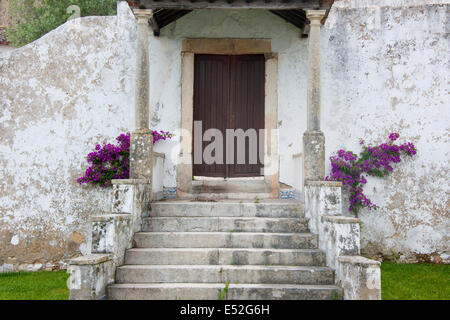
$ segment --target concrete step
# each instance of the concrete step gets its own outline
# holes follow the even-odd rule
[[[166,217],[170,216],[177,217],[251,217],[294,218],[305,217],[301,203],[291,200],[268,200],[244,200],[240,201],[234,200],[224,200],[213,202],[206,202],[179,200],[175,200],[156,202],[151,204],[150,216],[161,217]]]
[[[113,284],[108,287],[108,298],[120,300],[213,300],[219,299],[219,290],[224,290],[226,284],[220,283],[195,284],[193,283],[171,283],[159,284],[137,283],[135,284]],[[342,289],[333,285],[305,285],[271,284],[229,284],[226,300],[327,300],[342,299]]]
[[[196,176],[192,182],[190,191],[182,195],[183,199],[194,199],[212,200],[237,199],[241,200],[258,198],[259,199],[264,199],[273,198],[272,187],[264,181],[264,177],[252,178],[234,178],[228,179],[218,178],[200,177]]]
[[[300,266],[272,266],[250,265],[243,266],[223,265],[125,265],[117,268],[116,273],[116,283],[181,283],[185,282],[194,283],[243,283],[266,284],[272,283],[283,284],[305,284],[328,285],[334,284],[334,273],[330,268],[324,267]]]
[[[238,217],[152,217],[144,219],[142,231],[149,232],[189,232],[191,231],[198,232],[274,232],[281,233],[286,232],[291,233],[308,231],[308,219],[304,218],[284,218]]]
[[[133,265],[153,265],[157,264],[172,265],[257,265],[321,266],[325,266],[325,256],[323,252],[317,249],[261,249],[243,248],[239,249],[229,248],[135,248],[127,250],[124,264]]]
[[[309,233],[263,233],[217,232],[140,232],[135,234],[134,239],[134,247],[139,248],[263,248],[286,249],[316,249],[318,244],[317,235]]]

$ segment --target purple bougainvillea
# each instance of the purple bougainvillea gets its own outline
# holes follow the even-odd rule
[[[391,133],[389,136],[389,141],[374,147],[370,146],[366,146],[364,141],[359,142],[363,146],[363,150],[359,156],[350,151],[340,150],[334,155],[330,157],[331,165],[331,176],[327,176],[324,180],[333,181],[341,181],[343,185],[348,187],[350,192],[350,202],[349,211],[356,214],[364,207],[371,209],[377,208],[363,192],[363,187],[367,182],[366,177],[371,176],[384,177],[393,171],[392,164],[401,162],[401,155],[414,156],[417,152],[415,146],[410,142],[404,143],[399,145],[394,143],[399,137],[399,133]]]
[[[85,172],[84,176],[77,179],[78,184],[94,184],[103,187],[111,186],[111,179],[129,179],[129,161],[130,133],[126,134],[121,134],[116,139],[119,145],[107,144],[102,145],[97,144],[94,151],[87,155],[87,160],[90,165]],[[153,131],[153,143],[172,138],[173,134],[163,131]]]

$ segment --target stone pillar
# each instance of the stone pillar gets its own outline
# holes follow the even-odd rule
[[[141,179],[152,180],[152,169],[153,163],[152,159],[153,147],[153,137],[149,128],[149,33],[149,20],[153,14],[152,10],[140,9],[134,9],[134,13],[137,19],[137,50],[135,96],[135,130],[131,133],[130,160],[130,179]]]
[[[325,179],[325,139],[324,134],[320,130],[321,100],[321,58],[320,33],[321,21],[326,14],[326,10],[307,10],[307,17],[310,21],[309,45],[307,96],[307,129],[303,136],[303,184],[307,181],[320,181]]]

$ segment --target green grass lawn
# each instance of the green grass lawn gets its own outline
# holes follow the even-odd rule
[[[401,264],[389,262],[383,262],[381,267],[382,295],[382,300],[450,300],[450,265],[422,264]]]
[[[22,272],[0,273],[0,300],[67,300],[69,297],[69,290],[67,286],[67,281],[69,274],[64,270],[60,271],[50,271],[28,272]]]
[[[420,264],[399,264],[388,262],[383,262],[381,267],[382,275],[382,298],[385,300],[423,300],[427,299],[434,300],[450,300],[450,265]],[[67,300],[69,296],[69,291],[67,287],[67,281],[69,274],[65,271],[41,271],[39,272],[26,272],[0,273],[0,300]]]

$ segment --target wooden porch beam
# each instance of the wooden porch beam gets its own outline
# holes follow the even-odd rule
[[[149,21],[149,24],[153,31],[153,33],[155,36],[159,36],[160,34],[160,28],[154,16],[152,16]]]
[[[250,9],[286,10],[299,9],[322,9],[326,10],[330,9],[333,1],[329,0],[179,0],[175,1],[169,0],[140,0],[140,5],[146,8],[151,9],[159,8],[164,9],[182,9],[186,10],[201,9]]]

